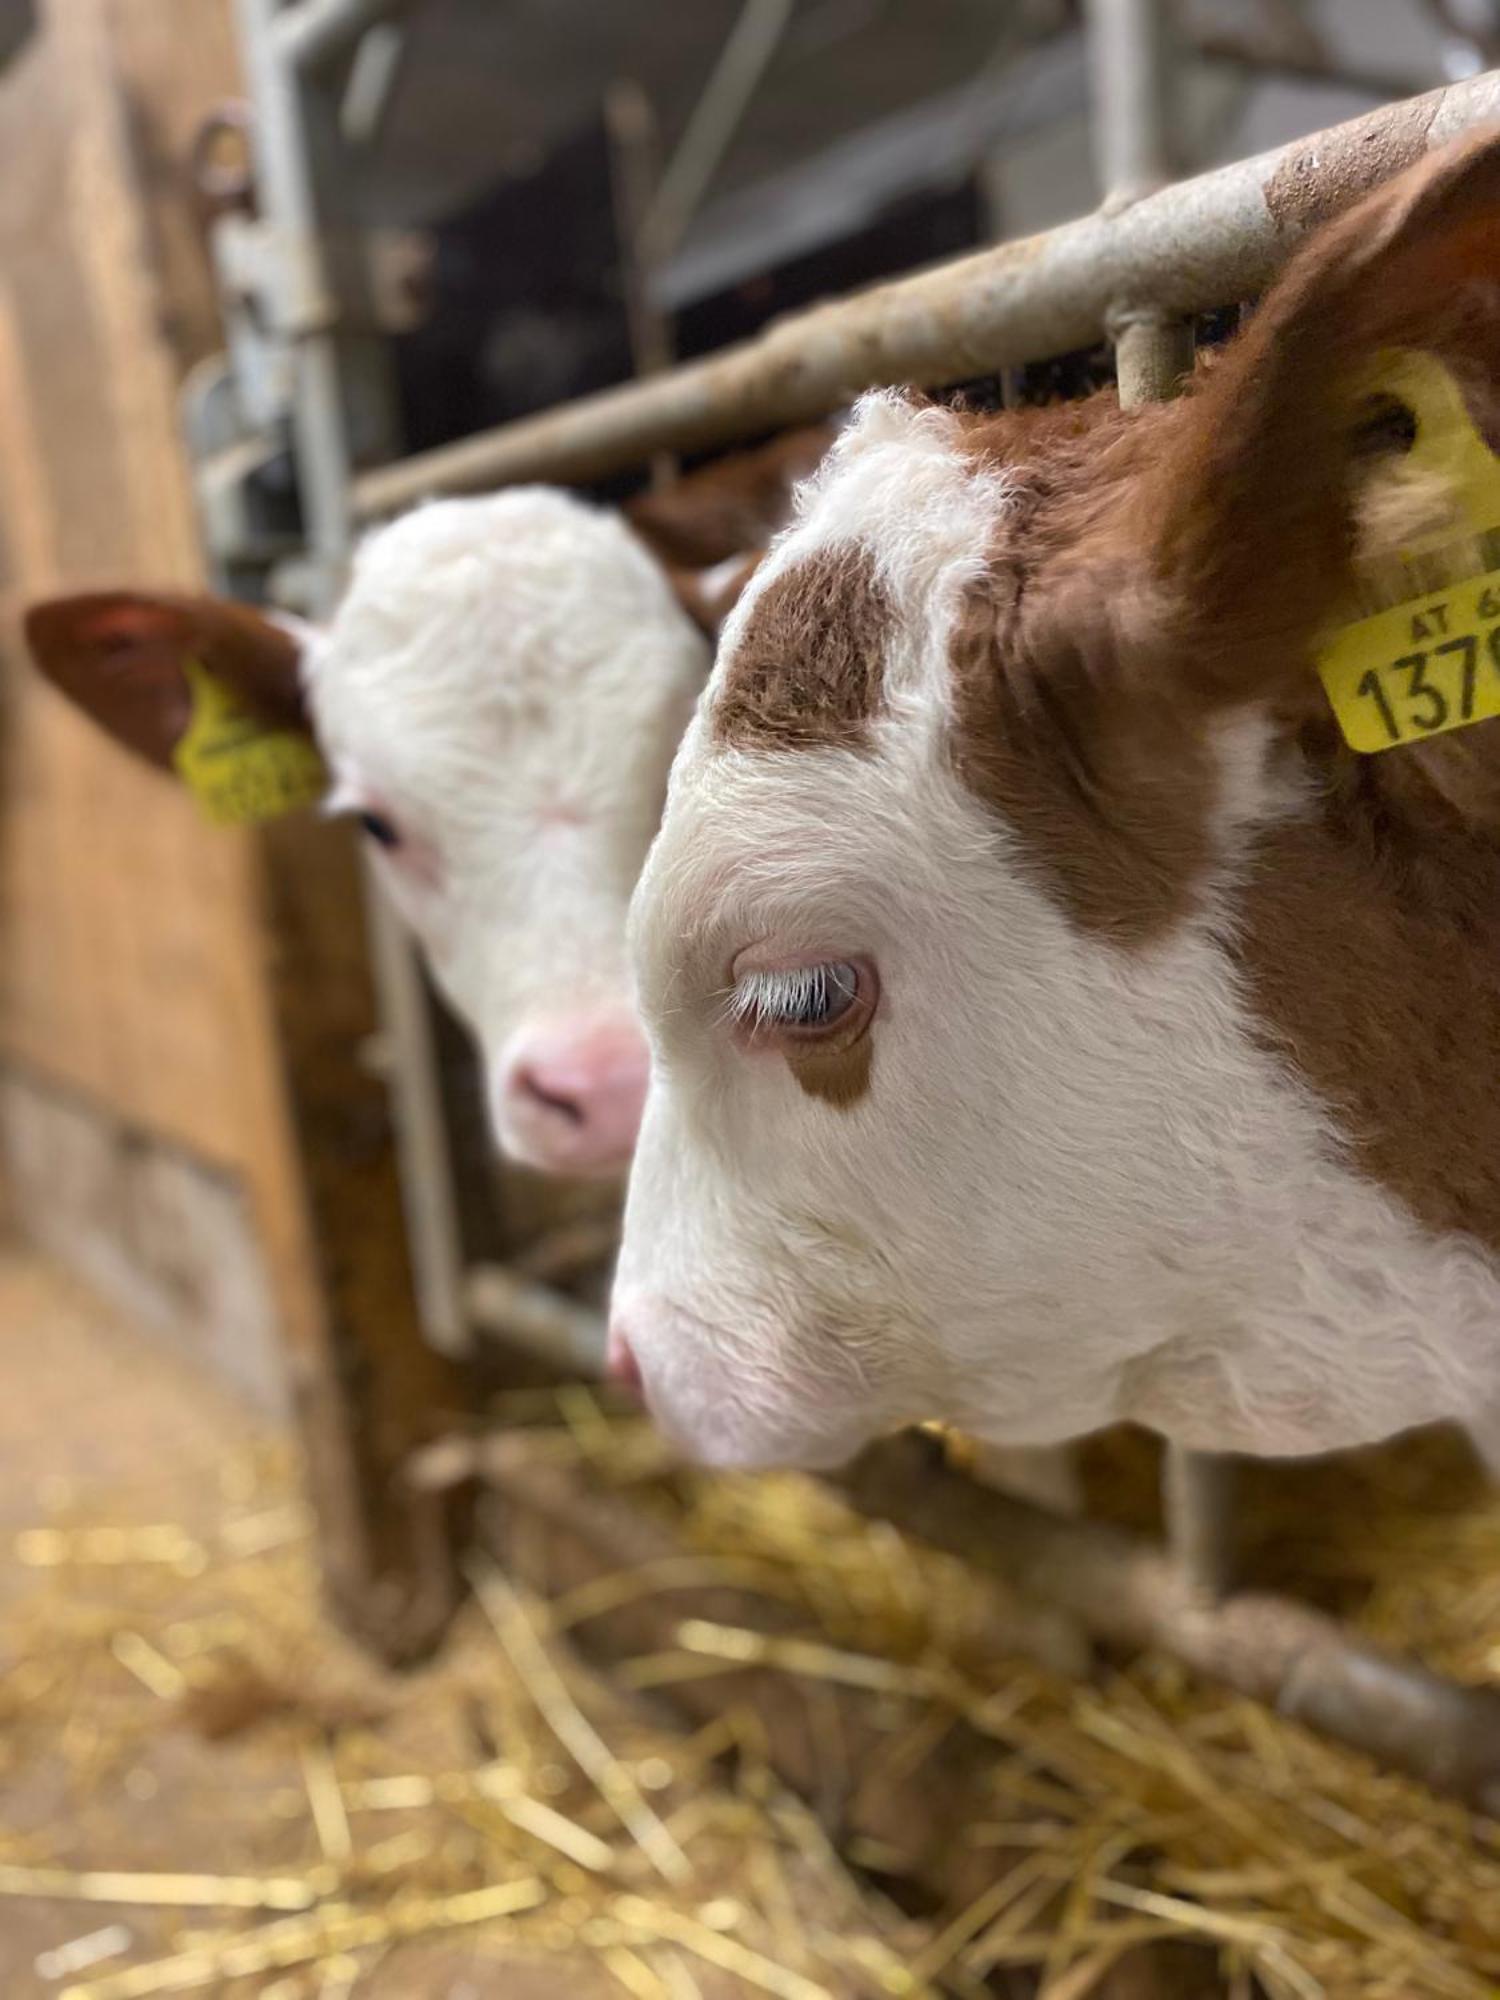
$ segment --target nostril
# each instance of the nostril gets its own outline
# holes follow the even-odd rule
[[[639,1399],[643,1394],[643,1383],[640,1368],[628,1339],[618,1327],[609,1328],[606,1351],[605,1369],[606,1379],[612,1384]]]
[[[586,1111],[577,1096],[550,1085],[534,1067],[523,1064],[516,1070],[513,1086],[522,1094],[529,1097],[549,1111],[564,1119],[578,1129],[586,1124]]]

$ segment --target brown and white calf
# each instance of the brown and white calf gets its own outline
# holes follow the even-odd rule
[[[27,619],[31,648],[48,674],[128,745],[165,764],[187,725],[192,700],[184,664],[195,657],[277,719],[312,727],[333,776],[328,809],[358,816],[376,846],[379,871],[445,993],[476,1034],[486,1062],[492,1123],[502,1150],[518,1161],[564,1174],[620,1173],[633,1147],[646,1088],[647,1052],[632,1002],[625,957],[626,906],[661,813],[668,764],[708,672],[707,641],[753,558],[788,514],[790,484],[827,449],[822,427],[796,432],[706,468],[616,514],[540,486],[425,506],[369,537],[359,550],[348,590],[327,631],[317,632],[222,599],[118,593],[60,599],[34,608]]]
[[[1313,667],[1320,636],[1347,615],[1356,572],[1451,498],[1403,474],[1406,419],[1356,393],[1372,355],[1415,348],[1442,358],[1492,448],[1500,445],[1500,142],[1493,138],[1417,166],[1301,247],[1238,341],[1178,403],[1122,413],[1111,395],[1074,407],[980,417],[885,393],[865,399],[729,620],[633,909],[634,951],[655,1069],[631,1184],[613,1316],[612,1357],[683,1446],[710,1461],[833,1464],[886,1427],[936,1417],[998,1443],[1044,1444],[1127,1418],[1201,1449],[1290,1455],[1352,1445],[1432,1419],[1462,1419],[1495,1457],[1500,1425],[1500,820],[1500,720],[1367,758],[1345,748]]]

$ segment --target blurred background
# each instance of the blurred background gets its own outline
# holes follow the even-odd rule
[[[470,1052],[365,891],[350,831],[305,815],[244,830],[209,829],[184,789],[120,751],[30,673],[15,633],[29,601],[123,584],[215,589],[313,612],[334,583],[298,490],[286,324],[316,331],[322,306],[290,242],[270,237],[251,169],[253,0],[0,0],[0,577],[5,629],[0,807],[0,1620],[0,1988],[116,1999],[167,1991],[504,1995],[982,1992],[1249,1994],[1492,1992],[1493,1932],[1415,1970],[1396,1917],[1308,1912],[1286,1889],[1372,1841],[1367,1772],[1235,1703],[1200,1700],[1158,1662],[1088,1708],[1064,1674],[1073,1642],[840,1516],[808,1488],[686,1488],[627,1427],[605,1449],[599,1407],[536,1353],[597,1303],[613,1210],[493,1163]],[[420,0],[370,8],[314,141],[330,261],[349,272],[360,380],[346,415],[361,466],[436,447],[740,340],[796,308],[1088,213],[1105,194],[1087,10],[1066,0]],[[620,1481],[663,1479],[652,1521],[602,1565],[711,1560],[719,1589],[771,1568],[803,1661],[790,1721],[735,1707],[747,1654],[681,1724],[638,1698],[679,1673],[649,1618],[604,1649],[636,1662],[622,1681],[556,1657],[530,1596],[596,1587],[580,1517],[486,1516],[483,1609],[453,1623],[475,1497],[460,1477],[403,1484],[414,1452],[475,1433],[487,1408],[537,1430],[544,1464],[608,1459]],[[1487,0],[1182,0],[1166,10],[1171,81],[1145,178],[1163,180],[1257,153],[1500,63],[1500,5]],[[1336,1610],[1372,1604],[1396,1637],[1449,1506],[1473,1500],[1469,1474],[1408,1461],[1268,1505],[1259,1535],[1273,1566],[1311,1516],[1410,1505],[1380,1542],[1317,1547],[1294,1578]],[[1398,1916],[1457,1870],[1470,1906],[1500,1893],[1494,1838],[1408,1794]],[[1111,1904],[1142,1930],[1140,1968],[1095,1928],[1053,1953],[1061,1883],[1151,1851]],[[961,1716],[1011,1773],[952,1855],[966,1737],[924,1786],[928,1823],[898,1788]],[[1031,1871],[1008,1890],[1024,1948],[957,1964],[1006,1901],[949,1937],[1013,1834]],[[1470,1549],[1470,1597],[1425,1614],[1440,1655],[1472,1671],[1493,1521]],[[974,394],[1042,398],[1109,379],[1108,350],[1045,357]],[[1090,1476],[1119,1519],[1155,1524],[1154,1473],[1129,1442]],[[1194,1864],[1233,1874],[1263,1868],[1217,1928],[1140,1899],[1191,1896]],[[691,1894],[650,1853],[657,1824],[706,1830]],[[1254,1783],[1258,1831],[1230,1830],[1204,1801]],[[882,1745],[890,1788],[862,1818],[855,1778]],[[1299,1794],[1334,1799],[1319,1830],[1286,1817]],[[590,489],[618,501],[647,482],[646,467]],[[1289,1974],[1265,1944],[1291,1927],[1300,1943]],[[529,1353],[484,1333],[539,1327]],[[483,1920],[482,1943],[430,1942]],[[886,1664],[839,1667],[851,1645]]]

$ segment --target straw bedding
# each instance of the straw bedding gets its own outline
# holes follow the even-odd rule
[[[953,1563],[849,1514],[825,1491],[799,1479],[713,1480],[666,1472],[651,1441],[574,1393],[525,1408],[538,1452],[647,1505],[681,1534],[704,1576],[795,1609],[795,1626],[769,1634],[732,1618],[669,1620],[667,1644],[603,1672],[581,1665],[568,1640],[603,1602],[655,1587],[649,1577],[597,1578],[549,1605],[479,1561],[475,1599],[437,1665],[397,1681],[330,1636],[318,1615],[310,1527],[284,1452],[241,1453],[206,1478],[140,1480],[84,1512],[63,1505],[0,1548],[0,1900],[53,1912],[56,1943],[4,1987],[100,2000],[194,1991],[223,1994],[449,1993],[457,1940],[472,1992],[527,1992],[510,1971],[541,1967],[539,1992],[836,1996],[1042,1991],[1058,2000],[1100,1993],[1153,1941],[1196,1940],[1204,1949],[1197,1990],[1304,2000],[1323,1994],[1476,2000],[1500,1991],[1500,1828],[1147,1656],[1076,1679],[996,1650],[996,1595]],[[1471,1680],[1500,1677],[1500,1505],[1446,1440],[1422,1438],[1354,1463],[1257,1477],[1247,1510],[1257,1576],[1320,1597],[1376,1636]],[[810,1702],[877,1695],[892,1745],[891,1781],[912,1785],[959,1717],[994,1756],[967,1845],[994,1858],[982,1894],[942,1909],[907,1893],[881,1855],[837,1855],[817,1819],[770,1771],[753,1714],[732,1705],[690,1735],[640,1699],[749,1660],[783,1676]],[[1128,1437],[1091,1454],[1090,1487],[1118,1519],[1150,1514],[1150,1454]]]

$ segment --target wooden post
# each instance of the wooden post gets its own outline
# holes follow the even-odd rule
[[[451,1509],[417,1493],[401,1475],[408,1457],[462,1404],[461,1376],[426,1343],[419,1300],[425,1301],[434,1338],[460,1345],[456,1231],[420,974],[388,908],[361,893],[359,859],[344,829],[270,826],[263,839],[274,950],[271,985],[312,1237],[322,1277],[322,1312],[296,1348],[296,1395],[323,1532],[328,1595],[344,1621],[391,1660],[415,1657],[438,1638],[459,1596]],[[368,326],[337,123],[336,79],[302,75],[297,40],[271,0],[239,0],[241,51],[255,113],[255,162],[261,209],[284,263],[281,333],[294,359],[294,442],[308,538],[324,612],[334,603],[352,537],[347,485],[355,449],[377,450],[392,434],[383,355]],[[404,1044],[409,1059],[393,1093],[360,1060],[384,1012],[386,1034]],[[354,24],[380,10],[360,6],[311,9],[297,21]],[[403,1188],[397,1143],[404,1136],[407,1162],[427,1166]],[[372,967],[386,1005],[378,1011]],[[404,1131],[392,1134],[392,1104]]]
[[[466,1511],[458,1494],[437,1499],[413,1492],[402,1473],[413,1452],[461,1419],[467,1401],[462,1378],[422,1337],[408,1250],[387,1091],[361,1058],[378,1021],[362,921],[358,856],[347,827],[298,821],[272,822],[259,837],[266,898],[269,1001],[282,1059],[290,1138],[298,1162],[313,1287],[306,1311],[282,1320],[293,1399],[319,1531],[319,1554],[328,1602],[343,1626],[393,1664],[418,1658],[439,1640],[460,1597],[454,1545]]]
[[[253,1047],[225,1046],[223,1061],[256,1066],[260,1152],[268,1163],[253,1189],[319,1540],[326,1596],[344,1627],[392,1662],[416,1658],[439,1639],[459,1595],[451,1532],[463,1504],[412,1495],[401,1475],[409,1455],[464,1412],[463,1380],[425,1346],[418,1321],[386,1091],[359,1059],[377,1025],[354,846],[348,830],[305,816],[273,823],[241,842],[259,934],[248,941],[240,1032],[253,1027]],[[173,569],[187,582],[202,580],[176,423],[173,373],[192,355],[160,353],[163,322],[200,349],[212,340],[212,293],[188,169],[188,136],[203,114],[239,84],[226,6],[214,4],[210,35],[175,33],[153,0],[55,0],[48,30],[63,45],[79,125],[110,150],[110,175],[97,177],[98,197],[115,203],[115,228],[95,232],[107,246],[121,329],[128,310],[137,347],[161,354],[157,422],[158,501],[149,519],[152,546],[161,544],[163,511],[179,526]],[[177,142],[143,189],[117,74],[133,84],[132,113],[164,145]],[[135,362],[134,395],[143,396],[144,361]],[[153,246],[172,260],[153,268]],[[235,839],[203,829],[204,842]]]

